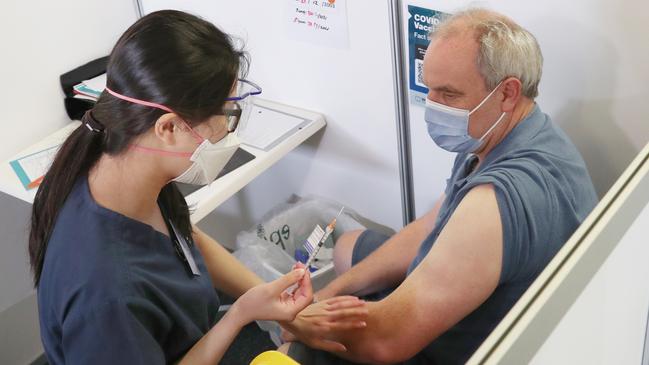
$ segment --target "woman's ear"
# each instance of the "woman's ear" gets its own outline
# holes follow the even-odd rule
[[[179,136],[179,132],[182,130],[183,126],[182,122],[180,122],[180,118],[177,114],[173,113],[165,113],[156,120],[154,127],[154,133],[157,138],[164,144],[169,145],[173,145],[177,143],[177,139]]]

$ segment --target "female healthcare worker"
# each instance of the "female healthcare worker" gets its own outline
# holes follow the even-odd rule
[[[36,195],[33,207],[29,251],[37,289],[42,341],[50,364],[148,364],[176,362],[198,364],[217,363],[242,327],[253,320],[291,320],[312,301],[311,282],[303,269],[297,269],[271,283],[265,283],[242,265],[221,246],[191,224],[186,203],[173,181],[205,185],[214,179],[238,147],[235,131],[241,114],[240,102],[250,93],[239,95],[238,78],[247,64],[244,53],[234,48],[229,37],[210,23],[191,15],[176,11],[159,11],[141,18],[122,35],[112,51],[107,68],[107,88],[95,105],[82,119],[83,124],[72,133],[63,144]],[[348,297],[329,303],[331,317],[323,316],[322,323],[345,320],[344,309],[363,307],[356,298]],[[238,299],[222,319],[215,324],[219,303],[214,286]],[[297,283],[299,287],[292,296],[284,290]]]

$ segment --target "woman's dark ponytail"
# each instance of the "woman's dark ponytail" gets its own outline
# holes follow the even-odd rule
[[[57,215],[78,178],[87,173],[98,160],[102,153],[102,146],[103,134],[99,132],[94,132],[86,128],[87,119],[92,117],[88,111],[83,117],[85,123],[75,129],[62,145],[56,155],[50,168],[46,174],[35,196],[32,213],[31,228],[29,239],[29,254],[36,287],[40,278],[49,236],[56,221]]]
[[[121,94],[166,105],[191,125],[199,124],[220,112],[237,78],[247,70],[248,61],[245,53],[234,48],[230,37],[208,22],[190,14],[171,10],[165,10],[152,13],[138,20],[121,36],[111,53],[107,68],[107,87]],[[158,109],[130,103],[116,98],[104,91],[90,112],[84,115],[81,126],[74,131],[62,145],[43,180],[34,200],[28,249],[35,286],[40,282],[48,241],[60,211],[77,180],[88,173],[103,154],[115,156],[125,151],[135,138],[150,130],[164,112]],[[188,208],[182,195],[174,184],[170,183],[161,190],[159,200],[182,234],[188,235],[192,232]]]

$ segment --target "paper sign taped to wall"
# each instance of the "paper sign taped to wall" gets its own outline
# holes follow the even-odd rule
[[[348,23],[346,5],[346,0],[285,0],[286,10],[285,17],[287,35],[291,39],[308,42],[314,44],[343,49],[349,47]]]

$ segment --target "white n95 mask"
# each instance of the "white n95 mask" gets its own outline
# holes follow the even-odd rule
[[[192,129],[190,125],[183,121],[198,141],[203,140],[192,154],[188,157],[193,164],[179,176],[171,180],[178,182],[197,185],[203,185],[210,184],[218,175],[236,151],[240,144],[239,140],[235,133],[229,133],[223,138],[216,143],[212,143],[207,139],[202,137]],[[123,95],[112,90],[106,86],[105,90],[110,94],[122,100],[141,105],[160,109],[170,113],[176,113],[170,108],[164,105]],[[135,145],[131,146],[139,150],[167,155],[184,156],[189,155],[189,153],[167,151]],[[248,81],[245,83],[250,84],[259,90],[247,95],[255,95],[261,93],[261,89]],[[228,100],[241,99],[242,97],[236,98],[228,98]]]
[[[235,133],[229,133],[222,139],[215,143],[211,143],[208,139],[204,139],[190,157],[191,166],[180,175],[172,180],[177,182],[196,185],[206,185],[215,180],[218,175],[233,156],[240,144],[239,140]]]
[[[471,153],[477,150],[482,144],[485,138],[501,121],[504,117],[506,113],[503,112],[496,122],[478,139],[473,138],[468,131],[469,119],[470,115],[480,108],[494,93],[502,83],[501,81],[473,110],[460,109],[452,107],[427,99],[426,104],[425,118],[429,135],[439,147],[450,152]]]

